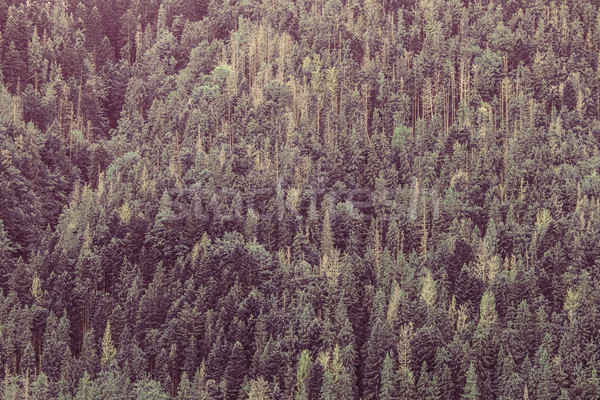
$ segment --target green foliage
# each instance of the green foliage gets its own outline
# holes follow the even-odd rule
[[[135,388],[135,400],[169,400],[169,395],[164,392],[160,386],[159,382],[152,380],[143,380],[136,383]]]
[[[486,290],[481,299],[480,306],[480,310],[479,325],[485,328],[491,327],[495,323],[497,319],[496,304],[494,294]]]
[[[95,386],[94,382],[91,381],[90,376],[86,371],[83,376],[80,380],[77,389],[76,393],[75,400],[90,400],[94,399],[98,397],[97,390]]]
[[[106,172],[107,181],[111,181],[119,178],[124,179],[128,179],[129,172],[138,161],[139,159],[139,154],[136,152],[129,152],[124,154],[111,163]]]
[[[405,126],[401,125],[394,128],[391,144],[393,148],[403,147],[407,145],[407,141],[410,134],[410,130]]]
[[[298,361],[297,372],[295,395],[295,400],[304,400],[308,399],[308,380],[312,366],[312,362],[309,350],[303,350],[300,354]]]
[[[391,400],[398,399],[398,386],[395,368],[394,361],[390,353],[388,353],[383,363],[381,375],[381,382],[380,386],[379,399],[384,400]]]
[[[475,366],[473,362],[471,362],[467,371],[466,376],[466,382],[463,394],[462,393],[461,399],[468,400],[477,400],[481,398],[480,392],[478,386],[478,380],[477,375],[475,370]]]
[[[105,367],[109,365],[116,355],[116,350],[112,340],[112,335],[110,325],[110,320],[107,320],[106,326],[103,337],[102,342],[102,351],[100,360],[103,367]]]

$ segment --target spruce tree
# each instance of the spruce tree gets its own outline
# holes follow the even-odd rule
[[[394,360],[391,353],[388,352],[382,366],[381,379],[379,395],[379,399],[384,400],[394,400],[399,399],[398,394],[398,386],[396,370],[394,363]]]
[[[481,395],[478,386],[478,379],[477,374],[475,368],[475,363],[471,362],[467,371],[466,376],[466,381],[461,398],[463,400],[479,400]]]
[[[238,341],[233,345],[227,366],[225,370],[224,378],[227,384],[227,398],[237,398],[240,389],[245,376],[244,372],[247,368],[247,362],[244,349],[241,343]]]
[[[110,320],[107,321],[102,341],[102,348],[100,362],[103,367],[108,367],[116,355],[116,349],[112,341],[112,335],[110,325]]]

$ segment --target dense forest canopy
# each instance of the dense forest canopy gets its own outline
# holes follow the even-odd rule
[[[212,399],[219,400],[448,399],[599,399],[600,391],[600,0],[563,0],[297,0],[0,0],[0,374],[2,399]]]

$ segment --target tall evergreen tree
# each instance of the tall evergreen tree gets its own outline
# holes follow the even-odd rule
[[[475,363],[471,362],[467,371],[466,376],[466,382],[463,393],[460,399],[469,400],[477,400],[481,398],[480,392],[478,386],[478,379],[474,364]]]

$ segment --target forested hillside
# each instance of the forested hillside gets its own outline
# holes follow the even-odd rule
[[[489,399],[599,399],[600,391],[600,1],[596,0],[263,0],[0,0],[0,374],[2,399],[176,399],[180,400]]]

